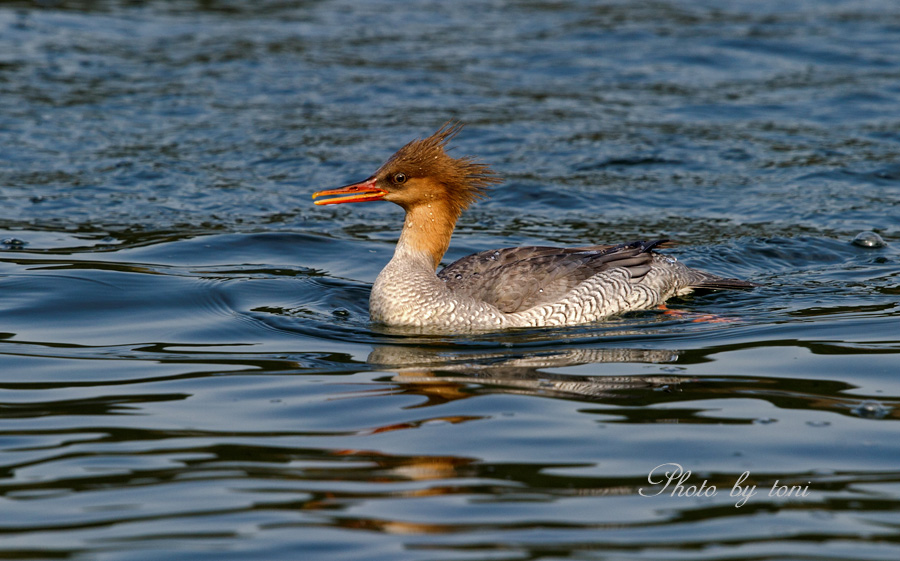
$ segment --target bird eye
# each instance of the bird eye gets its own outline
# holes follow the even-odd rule
[[[396,184],[402,184],[406,182],[407,180],[407,176],[403,173],[395,173],[392,178],[392,182]]]

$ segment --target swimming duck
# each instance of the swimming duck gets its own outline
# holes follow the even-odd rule
[[[484,251],[459,259],[436,273],[461,213],[501,179],[486,165],[468,157],[453,158],[446,152],[447,143],[461,131],[462,124],[450,122],[425,139],[417,139],[403,146],[366,180],[339,188],[314,192],[315,205],[391,201],[405,210],[405,221],[392,259],[377,277],[370,294],[370,316],[373,321],[392,326],[418,327],[447,333],[527,327],[566,326],[594,322],[631,311],[658,307],[671,297],[689,293],[695,289],[748,289],[756,284],[691,269],[674,258],[654,251],[665,246],[668,240],[636,241],[615,245],[590,245],[569,248],[529,246]]]

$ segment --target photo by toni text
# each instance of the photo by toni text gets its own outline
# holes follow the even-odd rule
[[[692,472],[684,469],[682,465],[677,463],[665,463],[657,466],[651,470],[648,476],[648,481],[651,485],[660,486],[653,489],[639,488],[638,493],[644,497],[653,497],[667,493],[673,497],[712,497],[717,495],[718,490],[716,485],[710,485],[705,478],[699,485],[689,482]],[[760,492],[755,485],[745,483],[750,477],[750,471],[744,471],[736,480],[729,491],[729,496],[737,499],[734,507],[739,508]],[[779,498],[802,498],[807,496],[809,492],[809,481],[804,485],[784,485],[776,479],[765,496]]]

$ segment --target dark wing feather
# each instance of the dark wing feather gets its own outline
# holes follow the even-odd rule
[[[648,242],[641,241],[617,245],[603,245],[574,248],[560,248],[535,246],[489,250],[465,257],[447,266],[438,275],[451,290],[492,304],[504,312],[511,313],[558,300],[580,283],[603,270],[620,267],[628,268],[634,280],[638,280],[650,270],[652,259],[652,249],[663,244],[664,240]]]

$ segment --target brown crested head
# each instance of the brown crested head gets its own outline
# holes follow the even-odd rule
[[[484,195],[489,186],[500,183],[501,179],[485,164],[476,162],[470,157],[454,158],[447,154],[446,147],[450,140],[458,134],[463,127],[462,123],[450,121],[446,123],[431,136],[409,142],[399,150],[376,171],[374,175],[363,182],[336,190],[314,193],[314,197],[329,195],[350,195],[339,198],[316,201],[316,204],[330,204],[376,200],[386,200],[396,203],[408,211],[422,204],[444,204],[454,220],[472,203]]]
[[[470,157],[454,158],[447,154],[446,146],[461,130],[464,124],[456,122],[448,122],[427,138],[410,142],[397,151],[375,174],[376,184],[388,192],[384,199],[394,202],[407,209],[418,204],[431,202],[437,199],[447,202],[457,216],[471,204],[485,195],[488,188],[502,180],[485,164],[476,162]]]

